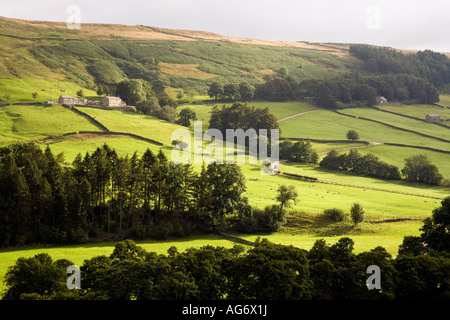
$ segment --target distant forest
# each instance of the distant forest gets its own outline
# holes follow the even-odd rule
[[[290,75],[286,72],[279,72],[277,76],[267,76],[264,83],[255,87],[253,98],[277,101],[301,99],[307,97],[314,98],[314,102],[318,105],[327,108],[336,109],[348,106],[373,105],[377,103],[377,96],[383,96],[389,101],[396,101],[410,104],[421,103],[433,104],[439,101],[439,93],[437,88],[444,90],[450,83],[450,59],[445,55],[428,50],[410,54],[405,54],[393,49],[363,45],[351,45],[350,54],[364,61],[364,69],[370,73],[362,74],[355,72],[350,72],[333,78],[299,79]]]
[[[407,74],[422,78],[437,87],[450,83],[450,60],[446,55],[428,50],[407,54],[401,52],[390,48],[370,46],[368,45],[352,45],[350,48],[350,54],[361,59],[365,62],[365,67],[367,70],[375,73],[391,74]]]

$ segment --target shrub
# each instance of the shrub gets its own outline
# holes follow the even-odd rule
[[[324,210],[324,212],[325,216],[326,216],[334,221],[339,222],[344,221],[345,219],[345,214],[343,210],[341,209],[335,208],[331,208],[333,209],[328,209]]]
[[[244,216],[239,222],[237,226],[237,229],[242,232],[247,233],[252,233],[257,232],[258,228],[257,221],[253,216]]]
[[[443,180],[441,184],[443,187],[450,188],[450,178],[446,178],[448,179]]]
[[[353,140],[359,140],[360,137],[358,132],[352,129],[348,131],[346,137],[348,138],[346,139]]]
[[[358,203],[354,203],[351,208],[350,210],[351,218],[355,225],[356,227],[357,223],[364,221],[364,214],[365,212],[362,206]]]
[[[281,210],[280,205],[274,205],[270,206],[267,206],[263,209],[256,208],[252,208],[251,215],[243,217],[238,224],[237,227],[239,231],[247,233],[264,232],[264,233],[268,232],[270,233],[278,231],[285,222],[285,211]]]
[[[169,222],[161,222],[161,223],[153,227],[150,231],[150,236],[155,239],[158,240],[167,240],[173,233],[174,229],[173,225]]]

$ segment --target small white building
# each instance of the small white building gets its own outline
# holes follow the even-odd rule
[[[377,103],[379,104],[383,104],[388,102],[386,98],[382,96],[378,96],[377,99]]]
[[[272,162],[271,165],[272,172],[278,173],[280,168],[279,165],[279,161],[274,161],[276,162]]]

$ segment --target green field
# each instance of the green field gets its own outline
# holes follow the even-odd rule
[[[389,111],[405,115],[425,120],[427,114],[439,114],[442,120],[450,119],[450,109],[432,105],[413,105],[391,104],[385,104],[387,105],[377,106],[383,110]],[[448,122],[444,122],[442,123],[450,125]],[[442,100],[442,94],[441,97]]]
[[[314,112],[282,122],[280,125],[283,137],[290,138],[305,138],[318,139],[345,140],[348,129],[353,129],[358,132],[362,141],[377,142],[382,143],[386,142],[437,148],[443,150],[450,150],[450,143],[443,142],[430,138],[417,135],[380,124],[369,121],[349,117],[326,110],[322,110]]]
[[[17,250],[11,249],[0,250],[0,294],[5,288],[3,281],[5,275],[8,267],[14,264],[19,257],[31,257],[39,253],[48,253],[54,260],[61,259],[67,259],[79,266],[83,265],[84,260],[89,259],[95,256],[104,255],[110,255],[113,251],[115,243],[108,242],[100,243],[56,247],[29,247]],[[236,244],[229,240],[222,239],[214,235],[196,236],[180,239],[176,239],[168,241],[136,241],[136,243],[147,251],[151,252],[155,252],[159,254],[167,254],[167,250],[172,246],[176,246],[180,252],[192,247],[200,247],[208,245],[227,247],[231,247]]]
[[[317,239],[323,238],[332,243],[345,236],[355,239],[355,252],[367,251],[381,244],[394,256],[405,235],[418,235],[423,219],[431,215],[432,210],[440,205],[440,200],[449,194],[449,189],[408,183],[403,181],[389,181],[324,170],[316,165],[304,165],[281,162],[281,171],[314,177],[326,183],[301,181],[278,175],[261,175],[259,165],[244,164],[240,167],[246,178],[247,190],[245,194],[252,206],[262,207],[276,203],[275,198],[278,186],[285,184],[295,185],[299,194],[298,201],[293,205],[287,223],[280,231],[270,235],[259,235],[277,243],[291,244],[308,250]],[[68,109],[59,107],[23,106],[7,106],[0,109],[1,143],[6,144],[16,140],[25,141],[81,130],[101,131],[85,118]],[[299,137],[304,137],[305,127],[309,128],[306,137],[337,139],[344,139],[350,124],[360,131],[362,140],[375,141],[389,141],[393,140],[417,144],[434,141],[428,138],[417,139],[414,135],[371,122],[346,117],[327,110],[320,110],[281,122],[282,129]],[[174,129],[186,128],[151,117],[129,112],[104,110],[89,108],[79,108],[98,120],[110,130],[140,135],[164,143],[163,151],[169,156],[171,151],[171,135]],[[91,152],[105,143],[116,149],[119,154],[130,154],[135,151],[142,152],[149,148],[155,152],[159,151],[159,146],[124,136],[102,136],[95,134],[80,134],[45,141],[42,147],[48,143],[54,153],[64,152],[66,162],[71,162],[78,153]],[[112,253],[113,243],[84,245],[44,248],[8,249],[0,252],[0,279],[5,274],[7,266],[12,265],[19,256],[31,256],[39,252],[49,252],[54,259],[65,257],[78,264],[93,256]],[[360,153],[372,152],[389,163],[401,165],[405,157],[423,150],[381,145],[366,147],[362,144],[328,143],[312,143],[315,148],[322,153],[335,149],[341,150],[351,147],[362,147]],[[194,246],[210,245],[233,246],[232,242],[212,236],[198,236],[179,240],[139,242],[146,250],[165,253],[170,246],[175,245],[181,250]],[[364,222],[354,228],[350,222],[332,223],[322,217],[323,210],[334,207],[341,208],[347,213],[354,202],[361,202],[366,212]],[[259,107],[268,106],[279,118],[314,109],[310,105],[298,102],[284,103],[267,103],[260,102],[252,104]],[[449,176],[449,163],[447,154],[426,151],[430,158],[445,176]],[[203,112],[200,119],[207,118],[212,106],[202,105],[191,105]],[[258,235],[238,234],[243,238],[254,240]],[[407,219],[399,222],[383,222],[388,219]]]
[[[83,156],[87,152],[92,153],[96,149],[103,146],[105,144],[115,149],[120,156],[131,155],[136,151],[140,154],[144,153],[147,147],[155,153],[159,151],[160,147],[154,144],[145,142],[132,138],[121,136],[105,136],[90,134],[79,134],[81,135],[68,136],[63,139],[58,139],[46,141],[47,142],[41,144],[41,148],[45,148],[48,144],[54,154],[58,154],[63,153],[66,162],[71,163],[80,152]]]
[[[69,81],[47,78],[34,77],[14,78],[10,78],[0,77],[0,103],[40,102],[48,100],[57,101],[60,95],[65,95],[76,96],[78,91],[82,89],[86,97],[92,97],[97,96],[96,92],[75,84]],[[37,98],[33,100],[32,93],[37,91],[38,95]],[[7,102],[5,96],[10,95],[10,100]]]
[[[154,117],[139,114],[132,112],[114,110],[110,110],[106,112],[104,110],[85,107],[80,107],[79,109],[88,114],[107,127],[111,131],[117,132],[132,133],[138,135],[157,141],[166,145],[171,145],[171,136],[173,131],[184,127],[161,120]]]
[[[58,106],[46,107],[48,106],[28,106],[12,105],[10,106],[0,107],[0,141],[3,143],[17,141],[35,140],[45,138],[45,137],[84,130],[101,131],[98,127],[85,118],[80,116],[72,111],[68,109]]]
[[[360,149],[360,153],[363,154],[372,153],[378,156],[381,160],[391,164],[397,166],[401,169],[405,165],[404,159],[418,154],[426,154],[430,161],[434,164],[439,168],[439,172],[446,178],[450,178],[450,154],[445,154],[437,152],[426,150],[421,150],[413,148],[402,147],[382,145],[372,146],[368,148],[364,148]]]
[[[450,108],[450,95],[448,94],[441,94],[440,96],[440,100],[438,104],[444,106],[448,108]]]
[[[425,134],[431,136],[440,138],[445,139],[450,141],[450,128],[446,128],[435,124],[409,118],[380,111],[376,110],[372,108],[349,108],[341,111],[342,113],[359,117],[362,117],[379,121],[397,127],[406,129]]]
[[[278,102],[262,102],[258,101],[256,102],[248,102],[249,106],[253,106],[256,108],[269,108],[270,112],[274,114],[277,118],[279,120],[301,113],[313,110],[319,109],[313,105],[309,103],[296,101]],[[211,116],[211,112],[214,106],[222,107],[224,105],[228,107],[232,105],[231,103],[220,103],[214,104],[214,100],[212,100],[207,104],[184,104],[179,106],[178,109],[181,110],[184,108],[189,108],[196,112],[197,120],[203,122],[203,130],[207,129],[209,125],[209,121]]]

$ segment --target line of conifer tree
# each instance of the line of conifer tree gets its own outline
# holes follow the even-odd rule
[[[225,216],[235,217],[240,214],[248,214],[250,210],[247,199],[241,195],[246,190],[245,178],[236,164],[208,164],[197,174],[189,164],[176,164],[168,160],[161,150],[156,155],[148,148],[140,157],[136,152],[131,156],[120,156],[106,144],[83,156],[79,153],[71,164],[64,163],[63,155],[54,155],[49,146],[43,151],[35,143],[11,145],[0,149],[0,246],[22,245],[34,243],[56,244],[85,242],[91,240],[130,238],[137,239],[147,237],[162,239],[171,236],[183,236],[195,232],[209,232],[217,230],[226,222]]]

